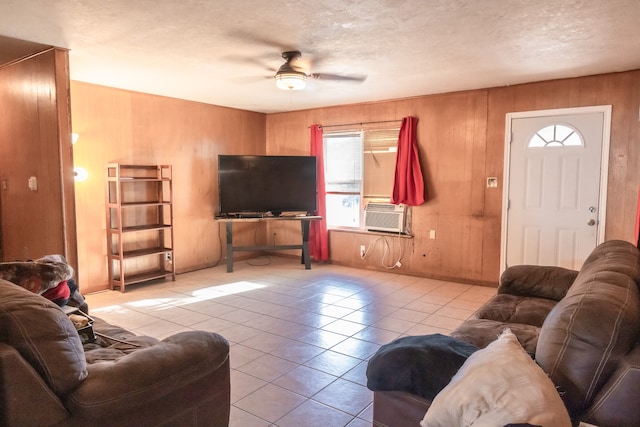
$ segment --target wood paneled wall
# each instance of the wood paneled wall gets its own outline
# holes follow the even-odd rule
[[[381,235],[335,231],[330,234],[331,262],[362,268],[382,270],[393,264],[402,250],[401,267],[395,271],[415,275],[493,285],[497,283],[499,271],[505,115],[510,112],[609,104],[613,105],[606,238],[632,240],[638,187],[640,180],[640,70],[627,72],[363,104],[339,106],[267,115],[74,82],[71,87],[73,130],[81,136],[74,148],[75,164],[89,170],[89,180],[76,184],[76,200],[80,277],[83,292],[105,289],[107,280],[103,166],[110,161],[144,164],[170,163],[174,169],[175,260],[178,273],[214,265],[224,257],[224,227],[213,221],[217,200],[217,154],[272,154],[307,155],[309,151],[309,125],[316,123],[326,125],[400,119],[411,114],[419,118],[417,137],[429,201],[422,206],[412,208],[412,239],[387,238],[390,254],[385,258]],[[234,226],[234,238],[241,244],[283,244],[300,241],[298,224],[280,225],[256,232],[254,225]],[[499,188],[486,188],[486,177],[499,177]],[[362,244],[373,248],[365,260],[360,259],[359,249]],[[429,230],[435,230],[436,239],[429,239]]]
[[[76,82],[72,82],[71,93],[73,120],[73,131],[80,136],[74,147],[75,165],[87,169],[89,177],[86,181],[76,183],[76,195],[79,262],[81,268],[80,285],[85,293],[107,288],[105,193],[105,166],[109,161],[125,164],[171,164],[173,169],[174,229],[175,238],[174,259],[178,273],[224,263],[221,241],[224,237],[224,226],[213,220],[217,207],[217,154],[265,154],[265,114],[256,113]],[[238,230],[234,236],[240,243],[253,244],[254,230]]]
[[[0,115],[0,212],[2,261],[35,259],[48,254],[64,254],[72,265],[77,266],[73,171],[70,129],[68,51],[54,48],[47,51],[4,67],[0,67],[0,104],[2,108]],[[28,188],[29,177],[37,178],[37,190],[33,191]]]
[[[626,72],[420,97],[401,100],[315,109],[268,115],[266,149],[269,154],[308,154],[309,124],[329,125],[400,119],[411,114],[419,118],[417,135],[428,200],[423,206],[412,208],[412,239],[386,237],[395,255],[386,257],[380,236],[339,231],[330,232],[330,255],[332,262],[351,266],[383,270],[394,263],[402,251],[402,266],[395,271],[422,276],[487,284],[497,284],[499,273],[505,115],[513,112],[609,104],[613,105],[606,227],[606,239],[633,240],[634,223],[638,187],[640,183],[640,70]],[[360,245],[373,246],[373,252],[363,260],[359,256]],[[486,188],[486,177],[498,177],[499,188]],[[436,239],[429,239],[429,230],[435,230]]]

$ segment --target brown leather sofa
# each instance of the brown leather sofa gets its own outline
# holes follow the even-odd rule
[[[622,241],[606,241],[593,250],[579,272],[556,267],[534,266],[516,266],[508,268],[502,275],[496,295],[451,334],[454,339],[483,348],[495,339],[506,326],[515,333],[523,347],[531,354],[557,387],[575,425],[580,421],[604,427],[640,426],[640,300],[638,287],[640,283],[640,251],[630,243]],[[404,390],[374,389],[374,425],[391,427],[418,426],[430,404],[430,400]]]
[[[12,283],[0,279],[0,425],[5,426],[216,426],[228,426],[230,406],[229,343],[221,335],[200,331],[181,332],[161,341],[150,337],[138,336],[96,318],[93,326],[97,334],[96,342],[83,342],[72,322],[59,306],[42,297]]]

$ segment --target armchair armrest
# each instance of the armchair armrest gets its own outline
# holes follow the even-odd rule
[[[150,347],[143,348],[127,354],[116,360],[96,362],[88,366],[88,378],[65,399],[66,406],[74,415],[84,419],[105,420],[122,415],[145,412],[158,414],[191,405],[197,393],[185,391],[195,387],[199,387],[202,379],[226,368],[226,376],[228,381],[228,367],[229,343],[218,334],[201,331],[189,331],[176,334]]]
[[[35,370],[20,354],[14,347],[0,342],[0,425],[10,426],[27,425],[38,425],[42,426],[56,424],[68,418],[68,414],[62,403]]]
[[[527,296],[544,298],[559,301],[564,297],[577,276],[578,271],[552,266],[519,265],[506,268],[502,275],[497,291],[498,294],[510,294],[520,296]]]

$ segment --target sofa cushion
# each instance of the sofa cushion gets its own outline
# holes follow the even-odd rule
[[[563,298],[570,287],[578,275],[578,271],[566,269],[561,267],[553,266],[521,265],[516,265],[508,268],[502,273],[497,291],[498,294],[509,294],[521,296],[536,297],[558,301]]]
[[[33,367],[56,394],[62,396],[80,384],[87,377],[87,367],[80,337],[72,323],[60,308],[50,301],[42,297],[14,284],[0,279],[0,340],[14,347]]]
[[[640,302],[637,283],[640,278],[640,251],[630,243],[621,241],[608,241],[598,246],[586,260],[578,276],[566,295],[549,314],[541,329],[536,352],[536,360],[564,392],[563,398],[572,417],[579,417],[615,370],[621,360],[637,342],[640,331]]]
[[[528,353],[533,355],[535,352],[540,328],[535,326],[517,323],[506,323],[498,320],[488,319],[471,318],[464,322],[450,334],[453,337],[472,344],[479,348],[484,348],[496,339],[503,332],[505,328],[509,328],[517,337],[521,344]]]
[[[504,426],[508,424],[525,423],[541,426],[570,427],[571,421],[556,388],[546,375],[524,350],[520,345],[515,335],[507,329],[500,337],[485,348],[471,355],[446,387],[436,396],[420,424],[424,427],[479,426]]]
[[[451,379],[470,354],[476,351],[477,347],[451,337],[439,334],[403,337],[381,347],[369,361],[366,372],[367,378],[367,387],[374,391],[406,391],[431,400]]]
[[[519,296],[508,294],[498,294],[485,304],[476,312],[475,317],[482,319],[488,319],[506,323],[511,323],[524,324],[541,327],[546,317],[553,307],[556,305],[557,301],[543,298]]]
[[[161,342],[159,339],[148,336],[139,336],[118,326],[110,324],[97,317],[93,317],[94,321],[93,328],[96,334],[96,340],[92,342],[87,342],[83,344],[86,360],[89,365],[100,362],[109,361],[115,361],[126,355],[138,350],[156,345]]]

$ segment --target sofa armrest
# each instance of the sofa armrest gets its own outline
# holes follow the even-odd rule
[[[193,393],[189,393],[189,400],[184,392],[191,385],[221,369],[228,369],[229,343],[218,334],[201,331],[189,331],[176,334],[152,346],[133,351],[116,360],[102,361],[88,365],[89,374],[85,381],[65,399],[66,406],[74,416],[84,419],[109,419],[124,413],[134,413],[148,410],[160,401],[167,401],[166,397],[172,397],[172,401],[176,408],[183,408],[190,405]],[[163,404],[158,410],[169,409]]]
[[[589,411],[583,419],[596,425],[614,425],[619,426],[640,424],[640,407],[637,403],[637,398],[640,394],[640,345],[636,345],[634,349],[621,360],[616,369],[603,387],[598,393],[591,404]]]
[[[520,296],[527,296],[543,298],[559,301],[565,296],[578,274],[578,271],[566,269],[561,267],[549,266],[519,265],[506,268],[500,279],[500,283],[497,290],[497,294],[510,294]]]
[[[0,343],[0,425],[6,426],[35,425],[43,426],[57,424],[69,417],[62,403],[33,368],[20,354],[16,349],[4,343]]]

